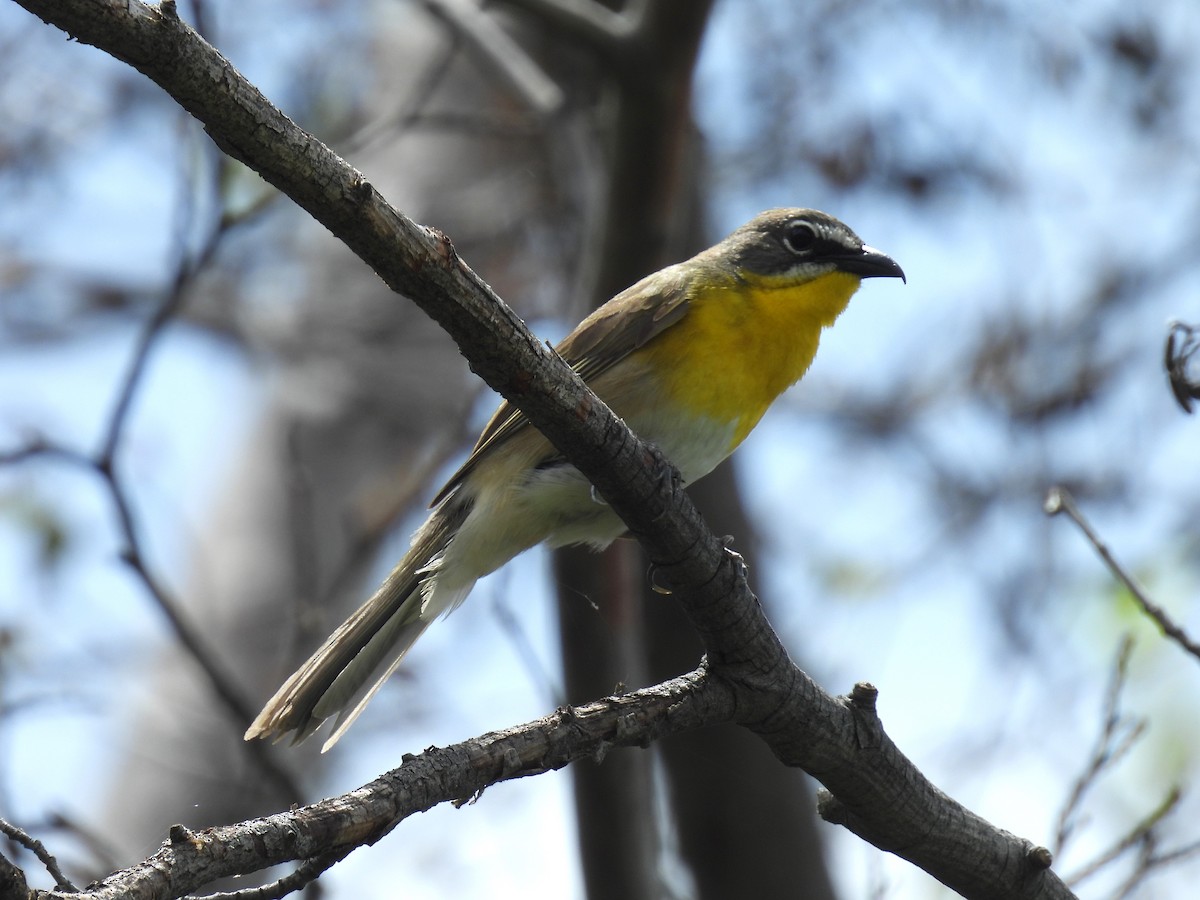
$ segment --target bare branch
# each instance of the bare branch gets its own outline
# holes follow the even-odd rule
[[[1165,867],[1200,854],[1200,840],[1169,851],[1157,851],[1155,843],[1148,835],[1143,843],[1137,866],[1114,896],[1118,900],[1122,900],[1133,895],[1135,890],[1143,885],[1149,876],[1161,870]]]
[[[1145,732],[1146,723],[1143,719],[1128,723],[1120,713],[1120,698],[1128,676],[1128,665],[1134,644],[1131,638],[1127,636],[1121,642],[1106,695],[1102,717],[1103,723],[1087,765],[1074,784],[1059,818],[1054,844],[1055,855],[1061,854],[1076,828],[1075,821],[1085,795],[1104,772],[1117,764]]]
[[[42,843],[27,832],[0,817],[0,831],[14,841],[34,854],[54,880],[59,889],[64,892],[72,893],[78,891],[77,887],[68,879],[59,866],[57,860],[46,848]]]
[[[188,289],[198,272],[208,265],[231,226],[222,220],[210,230],[202,247],[190,258],[186,248],[186,235],[195,213],[194,203],[184,202],[177,229],[179,257],[170,289],[146,324],[139,338],[127,372],[119,389],[97,460],[97,466],[104,473],[112,469],[116,452],[128,420],[130,408],[141,381],[152,351],[163,331],[179,312],[185,302]]]
[[[39,458],[51,458],[97,473],[105,485],[117,516],[119,530],[125,543],[122,559],[136,575],[167,620],[180,644],[196,663],[230,715],[231,726],[239,733],[245,722],[252,720],[253,712],[243,693],[209,647],[203,635],[191,622],[180,605],[149,569],[143,556],[131,504],[114,466],[76,451],[36,438],[24,446],[0,454],[0,466],[16,464]],[[250,748],[250,754],[262,771],[288,796],[297,798],[304,795],[294,777],[279,765],[263,745]]]
[[[1183,794],[1178,787],[1171,789],[1157,807],[1139,822],[1135,824],[1127,834],[1116,842],[1111,848],[1099,856],[1078,873],[1074,873],[1068,880],[1072,885],[1076,885],[1095,874],[1134,848],[1147,846],[1153,842],[1154,828],[1176,808]],[[1140,880],[1148,869],[1148,862],[1154,856],[1152,852],[1145,854],[1134,874]]]
[[[484,10],[468,0],[423,0],[423,4],[430,13],[461,35],[467,45],[486,67],[503,79],[519,99],[541,120],[550,119],[562,109],[565,99],[563,92],[557,84],[501,26]]]
[[[380,139],[392,128],[398,133],[404,131],[421,117],[438,87],[443,83],[462,41],[460,32],[452,31],[448,45],[441,51],[436,59],[421,72],[408,96],[391,112],[366,125],[350,136],[344,146],[350,150],[363,149]]]
[[[633,0],[628,10],[616,11],[594,0],[504,0],[512,7],[521,9],[552,25],[559,31],[597,50],[611,54],[618,52],[630,42],[640,30],[646,9],[646,0]]]
[[[94,827],[80,822],[75,816],[57,811],[49,814],[45,823],[46,828],[58,834],[68,835],[79,843],[92,856],[87,865],[87,871],[93,873],[113,871],[119,867],[122,853],[114,846],[109,834],[105,833],[102,826]]]
[[[1113,574],[1132,595],[1145,614],[1155,621],[1164,634],[1176,642],[1188,653],[1200,660],[1200,645],[1193,641],[1184,630],[1160,607],[1151,601],[1142,589],[1115,558],[1078,509],[1071,494],[1064,488],[1057,486],[1050,489],[1044,502],[1044,511],[1052,516],[1064,511],[1078,527]]]
[[[247,822],[195,831],[176,824],[161,850],[147,860],[112,875],[79,894],[44,892],[41,900],[143,900],[182,897],[222,877],[247,873],[295,860],[306,860],[311,869],[327,866],[356,847],[376,842],[409,816],[445,802],[466,803],[497,782],[555,770],[580,759],[600,760],[615,747],[644,747],[663,736],[730,719],[737,707],[730,687],[702,669],[661,685],[557,712],[532,722],[405,758],[402,766],[351,792],[304,807]]]
[[[504,593],[498,592],[491,599],[491,610],[502,632],[507,638],[520,662],[521,668],[532,685],[537,689],[540,696],[551,699],[554,704],[561,705],[566,702],[561,688],[543,665],[525,627],[525,620],[516,614],[510,604],[503,599]]]
[[[275,900],[302,889],[314,881],[322,874],[345,857],[356,848],[351,846],[307,859],[290,874],[270,883],[257,887],[228,892],[215,892],[204,895],[205,900]]]
[[[839,704],[848,715],[837,725],[850,730],[837,740],[813,733],[811,723],[806,737],[802,728],[776,723],[780,730],[773,738],[763,735],[783,761],[804,757],[803,767],[830,789],[818,791],[818,812],[826,821],[843,826],[878,847],[916,863],[947,886],[968,897],[1068,897],[1074,895],[1049,871],[1053,859],[1048,849],[998,829],[938,790],[898,749],[884,731],[876,712],[877,691],[871,684],[859,683]],[[839,771],[843,764],[825,756],[825,749],[835,746],[851,752],[853,773]],[[931,848],[926,843],[936,831],[939,859],[935,869],[919,862]],[[896,826],[900,820],[922,823],[925,838]],[[987,857],[992,873],[980,879],[977,868]],[[781,716],[801,714],[799,708],[780,710]],[[796,746],[797,739],[810,741],[814,746]],[[796,707],[808,705],[801,697],[795,696]],[[808,689],[808,685],[796,685],[796,695]]]

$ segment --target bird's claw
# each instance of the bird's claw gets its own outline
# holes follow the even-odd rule
[[[749,571],[749,567],[744,558],[741,554],[733,549],[732,545],[735,539],[733,535],[725,535],[720,538],[724,551],[739,567],[740,571],[743,576],[747,575]]]

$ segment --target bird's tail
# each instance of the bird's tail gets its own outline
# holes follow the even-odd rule
[[[416,534],[411,548],[371,598],[352,614],[274,694],[245,733],[245,739],[280,738],[293,731],[293,744],[305,740],[330,716],[338,715],[335,729],[322,748],[323,752],[333,746],[399,664],[404,655],[439,613],[457,605],[473,585],[439,591],[436,600],[430,594],[436,587],[436,564],[459,526],[461,517],[449,514],[442,505]]]

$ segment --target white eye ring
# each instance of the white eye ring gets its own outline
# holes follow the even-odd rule
[[[811,250],[818,239],[816,231],[809,223],[801,220],[790,222],[782,240],[786,248],[796,255],[801,255]]]

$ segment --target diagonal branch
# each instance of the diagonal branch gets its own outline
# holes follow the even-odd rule
[[[1129,592],[1143,612],[1158,625],[1162,632],[1195,658],[1200,659],[1200,645],[1161,607],[1152,601],[1145,592],[1114,556],[1106,544],[1095,531],[1079,509],[1069,491],[1062,487],[1057,486],[1050,489],[1043,504],[1046,514],[1052,516],[1063,512],[1074,522],[1113,574]]]
[[[82,893],[42,892],[38,900],[144,900],[182,897],[222,877],[247,873],[294,860],[311,860],[318,867],[334,855],[376,842],[409,816],[445,802],[463,804],[479,797],[488,785],[561,768],[580,759],[601,759],[614,747],[646,746],[664,736],[731,719],[736,703],[728,686],[710,677],[701,669],[665,684],[571,708],[525,724],[405,758],[400,767],[351,792],[304,807],[236,824],[194,831],[179,825],[172,827],[168,841],[154,856],[95,884]]]
[[[11,840],[24,847],[36,856],[54,880],[60,891],[68,893],[73,893],[79,890],[64,873],[59,865],[57,860],[46,848],[43,844],[27,832],[20,828],[0,818],[0,832]],[[2,897],[4,891],[0,891]]]
[[[513,94],[541,120],[550,120],[564,107],[565,93],[553,80],[505,30],[484,10],[468,0],[422,0],[426,9],[464,39],[467,45],[485,67],[506,82]]]
[[[209,642],[195,625],[176,599],[152,572],[143,555],[130,501],[110,459],[90,457],[77,451],[38,438],[21,447],[0,453],[0,465],[13,465],[37,459],[52,459],[96,473],[102,480],[114,508],[121,537],[126,544],[120,556],[140,581],[166,620],[179,643],[202,672],[239,733],[254,714],[243,692],[212,649]],[[295,777],[273,757],[265,745],[247,747],[251,758],[266,777],[287,797],[301,797],[303,793]],[[114,434],[118,429],[119,416],[111,427]],[[124,400],[118,400],[118,406],[125,406]]]
[[[623,49],[640,31],[645,14],[648,0],[634,0],[627,10],[616,11],[596,0],[504,0],[508,5],[527,12],[553,27],[558,31],[599,51],[614,54]]]

